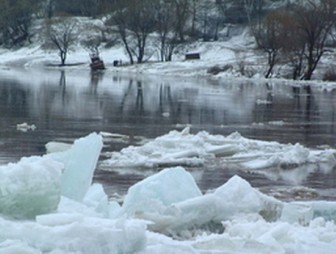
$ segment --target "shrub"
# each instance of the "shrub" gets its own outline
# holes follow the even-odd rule
[[[227,64],[223,66],[218,66],[218,65],[211,67],[207,70],[207,73],[215,75],[219,74],[221,72],[226,72],[224,71],[232,70],[233,68],[233,66],[229,64]]]
[[[334,68],[330,68],[332,69],[329,69],[325,72],[323,77],[323,81],[336,81],[336,69]]]

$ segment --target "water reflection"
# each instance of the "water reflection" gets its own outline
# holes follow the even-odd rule
[[[38,72],[19,70],[1,71],[0,82],[0,163],[15,161],[20,157],[44,153],[44,144],[51,140],[70,141],[94,131],[100,131],[123,134],[130,137],[128,143],[121,143],[113,140],[105,144],[104,151],[114,151],[135,143],[138,136],[153,138],[164,134],[173,129],[191,125],[192,132],[205,130],[213,134],[228,135],[236,130],[246,137],[267,140],[272,140],[284,143],[299,143],[311,147],[323,145],[336,146],[335,124],[336,92],[322,92],[311,87],[310,92],[305,89],[272,82],[258,84],[245,82],[206,81],[206,80],[135,76],[124,76],[101,72],[71,71],[50,71]],[[223,183],[230,172],[234,173],[237,170],[225,169],[218,178],[216,174],[205,174],[201,184],[204,188],[210,188],[219,183]],[[16,130],[15,125],[22,122],[33,123],[38,127],[34,132],[21,133]],[[260,186],[260,177],[248,176]],[[274,186],[274,182],[267,181],[262,176],[263,182]],[[125,187],[125,178],[122,178],[123,187]]]
[[[45,75],[49,77],[31,82],[21,74],[22,79],[3,80],[1,86],[1,94],[2,108],[7,107],[3,112],[11,111],[28,116],[70,118],[68,117],[101,119],[113,123],[132,125],[139,123],[143,125],[160,126],[161,133],[171,128],[177,124],[192,124],[196,130],[205,129],[211,132],[227,134],[237,130],[245,135],[283,141],[302,142],[313,146],[316,140],[311,144],[309,138],[313,135],[320,134],[326,134],[326,130],[317,130],[328,126],[328,130],[333,132],[334,128],[335,110],[334,95],[326,95],[317,91],[309,93],[296,87],[282,87],[276,84],[267,83],[263,85],[247,84],[228,84],[204,85],[195,84],[195,79],[189,82],[183,81],[176,85],[176,80],[170,80],[135,78],[128,78],[106,75],[102,72],[86,73],[68,73],[61,71]],[[277,134],[276,131],[296,131],[304,132],[288,139]],[[286,128],[278,128],[267,124],[276,121],[283,121]],[[335,143],[329,141],[325,139],[331,146]],[[157,136],[156,130],[151,136]],[[329,114],[331,118],[325,117]]]
[[[154,137],[162,134],[178,125],[193,125],[193,131],[206,130],[212,133],[217,133],[226,135],[234,131],[238,131],[248,137],[294,143],[298,142],[311,146],[327,144],[335,146],[335,93],[325,93],[313,90],[309,92],[303,89],[271,83],[260,84],[238,83],[197,84],[197,80],[181,80],[147,79],[143,77],[128,77],[112,76],[103,72],[85,73],[69,73],[63,71],[44,74],[33,81],[29,81],[22,73],[14,78],[2,80],[0,89],[1,93],[1,110],[2,118],[9,117],[34,118],[41,118],[41,122],[56,119],[74,124],[72,120],[83,121],[94,121],[105,130],[120,131],[137,134],[144,130],[146,136]],[[90,124],[87,131],[91,131]]]

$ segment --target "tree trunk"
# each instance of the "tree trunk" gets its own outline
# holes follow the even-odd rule
[[[62,50],[60,52],[61,62],[61,66],[65,66],[66,57],[67,55],[66,51]]]

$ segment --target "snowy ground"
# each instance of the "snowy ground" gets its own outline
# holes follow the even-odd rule
[[[122,46],[117,46],[110,48],[100,48],[100,56],[104,60],[106,67],[105,73],[119,73],[129,75],[162,75],[174,77],[191,77],[195,78],[228,79],[236,79],[251,80],[255,82],[265,81],[263,74],[267,68],[266,64],[265,54],[255,50],[255,44],[253,38],[246,32],[227,41],[209,42],[195,42],[186,46],[181,47],[173,57],[172,62],[159,62],[157,54],[153,54],[149,61],[141,64],[128,65],[128,58]],[[15,50],[0,49],[0,68],[11,69],[15,68],[38,69],[55,69],[59,68],[71,70],[77,69],[90,71],[90,61],[88,49],[78,46],[68,54],[66,67],[56,67],[60,64],[60,59],[56,50],[48,50],[44,49],[32,43],[30,46]],[[275,69],[275,75],[273,79],[284,81],[291,85],[300,86],[311,84],[325,90],[330,91],[336,89],[336,82],[324,82],[320,81],[321,76],[329,67],[333,65],[334,59],[332,54],[322,59],[320,66],[316,71],[316,79],[312,81],[300,81],[286,80],[277,75],[277,71],[283,71],[286,67],[278,65]],[[201,60],[185,60],[185,53],[200,53]],[[217,74],[208,73],[209,69],[216,68],[226,68],[226,70]],[[112,62],[116,60],[122,60],[123,66],[114,67]],[[242,75],[242,66],[244,66],[245,75]]]
[[[129,61],[122,46],[118,46],[108,49],[101,48],[100,56],[104,61],[107,67],[107,71],[119,71],[136,73],[176,75],[183,76],[206,76],[208,68],[218,65],[220,66],[228,64],[232,64],[235,69],[237,61],[248,61],[252,53],[253,45],[251,38],[243,34],[227,42],[195,43],[181,48],[179,53],[174,55],[172,62],[167,62],[163,63],[159,62],[157,54],[153,55],[149,62],[144,64],[129,66],[127,65],[113,68],[113,60],[121,60],[124,64]],[[60,63],[57,50],[46,50],[38,46],[31,45],[31,46],[16,50],[12,50],[0,49],[0,65],[11,67],[40,68],[45,68],[51,65],[56,65]],[[76,68],[89,69],[90,60],[88,50],[78,45],[75,50],[69,52],[66,64],[75,66],[66,68]],[[184,59],[184,54],[194,52],[200,53],[202,59],[186,61]],[[245,38],[249,38],[247,42]]]

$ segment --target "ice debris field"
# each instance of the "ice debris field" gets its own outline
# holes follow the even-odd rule
[[[192,176],[184,167],[188,165],[205,165],[215,157],[220,157],[223,163],[236,163],[248,169],[258,170],[271,167],[288,168],[306,166],[307,170],[313,170],[316,166],[331,171],[335,166],[335,149],[313,150],[298,145],[284,144],[246,139],[236,133],[225,137],[206,133],[190,134],[189,129],[174,131],[138,147],[129,147],[113,154],[104,162],[114,167],[167,167],[130,187],[122,203],[110,200],[105,193],[102,185],[91,182],[103,145],[103,137],[95,132],[77,140],[70,146],[48,145],[49,151],[46,155],[23,158],[18,162],[0,166],[0,253],[48,253],[52,254],[71,253],[141,253],[297,253],[317,253],[332,254],[336,253],[336,202],[326,201],[284,202],[262,193],[239,176],[234,176],[221,186],[206,193],[202,193]]]

